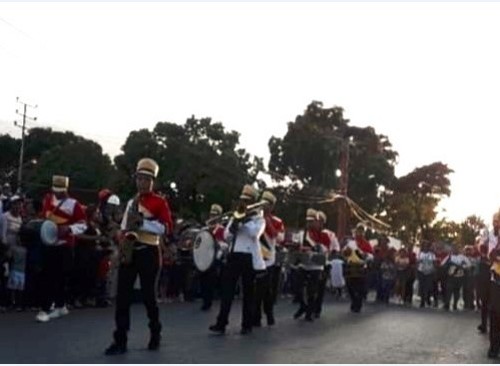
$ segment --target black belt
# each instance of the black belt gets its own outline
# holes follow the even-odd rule
[[[135,243],[134,244],[133,249],[136,250],[142,250],[148,247],[151,247],[151,245],[144,244],[142,243],[137,242]]]

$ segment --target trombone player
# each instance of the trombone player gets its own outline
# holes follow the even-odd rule
[[[268,202],[264,207],[265,230],[261,238],[261,248],[266,266],[266,270],[264,274],[256,279],[256,283],[254,323],[255,327],[261,327],[262,309],[267,317],[267,325],[271,326],[275,324],[274,311],[274,304],[276,300],[279,282],[279,278],[281,271],[281,267],[276,265],[276,247],[284,241],[285,232],[284,225],[281,219],[274,215],[273,212],[277,199],[270,191],[264,191],[260,200]]]
[[[158,350],[161,337],[161,326],[156,296],[156,287],[157,277],[160,266],[160,242],[163,235],[172,232],[173,225],[169,206],[166,200],[153,192],[153,186],[159,170],[158,164],[153,159],[145,158],[138,162],[135,175],[135,181],[138,194],[128,202],[121,225],[122,230],[120,243],[121,255],[121,262],[118,274],[118,283],[115,314],[116,329],[113,335],[114,341],[105,351],[105,355],[117,355],[127,352],[127,333],[130,327],[130,308],[134,283],[138,274],[140,279],[141,289],[149,320],[150,338],[148,345],[148,350]]]
[[[243,306],[243,314],[241,332],[242,336],[252,332],[254,305],[254,283],[256,271],[264,271],[266,267],[262,254],[259,241],[265,229],[265,221],[259,208],[261,204],[255,204],[258,198],[258,191],[250,185],[245,185],[241,193],[237,210],[227,224],[224,234],[226,241],[230,244],[226,267],[223,273],[221,301],[219,313],[215,324],[209,327],[210,331],[220,334],[224,334],[226,329],[237,282],[242,278]]]

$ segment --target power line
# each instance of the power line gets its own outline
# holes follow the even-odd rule
[[[0,16],[0,21],[4,22],[7,25],[21,34],[27,38],[31,40],[33,40],[33,38],[31,36],[8,21],[1,17]]]

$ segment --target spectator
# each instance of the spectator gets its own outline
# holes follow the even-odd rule
[[[10,198],[9,210],[2,215],[1,233],[0,231],[1,240],[6,246],[6,255],[9,267],[8,271],[9,275],[6,288],[12,291],[11,301],[12,305],[22,307],[22,293],[24,289],[26,260],[26,248],[20,245],[19,240],[19,233],[22,223],[21,210],[23,202],[20,196],[15,195]]]
[[[448,260],[447,265],[447,290],[444,308],[447,312],[450,308],[450,301],[453,294],[453,309],[458,311],[458,303],[461,289],[463,288],[465,275],[465,271],[469,269],[471,266],[470,262],[467,257],[462,254],[459,249],[458,246],[454,245],[452,252]]]
[[[337,252],[332,252],[332,258],[330,261],[331,270],[330,268],[330,281],[333,292],[337,299],[340,299],[342,295],[342,290],[345,286],[344,269],[345,263],[341,254]]]
[[[481,322],[477,329],[482,333],[487,333],[487,324],[489,303],[490,293],[490,273],[491,263],[488,257],[488,247],[486,244],[482,244],[479,249],[480,255],[478,274],[476,278],[476,291],[478,295],[479,303],[481,311]]]
[[[479,269],[479,256],[475,252],[473,246],[469,245],[464,247],[464,251],[465,257],[470,261],[470,267],[466,268],[465,272],[463,288],[463,293],[464,309],[471,310],[475,310],[475,284]]]
[[[357,248],[346,247],[343,252],[346,263],[345,270],[345,276],[347,287],[351,300],[351,312],[358,313],[361,311],[366,290],[366,260],[365,262],[366,254]]]
[[[422,244],[421,251],[418,256],[417,261],[418,267],[418,271],[417,275],[419,283],[419,292],[421,300],[420,305],[421,308],[425,307],[425,303],[429,306],[431,305],[430,298],[433,291],[433,284],[434,280],[435,268],[436,257],[434,253],[430,251],[431,246],[430,242],[424,242]]]
[[[395,283],[396,279],[396,272],[395,255],[396,251],[393,247],[387,251],[386,257],[382,261],[380,265],[380,293],[379,297],[381,302],[388,304],[391,295],[394,288]]]
[[[405,305],[410,306],[412,305],[414,290],[414,284],[416,279],[417,269],[417,257],[413,249],[413,245],[410,245],[408,249],[409,263],[409,275],[406,282],[405,290],[405,294],[404,301]]]
[[[75,307],[86,307],[91,305],[91,300],[95,292],[97,278],[98,262],[99,260],[97,247],[104,238],[101,234],[98,224],[99,211],[95,205],[90,205],[86,208],[87,226],[83,234],[76,236],[75,257],[75,262],[73,274],[73,292],[75,296]]]
[[[398,297],[401,303],[406,303],[406,285],[408,280],[410,276],[410,259],[406,248],[401,248],[398,252],[395,259],[396,273],[396,279],[395,292]]]
[[[5,183],[2,187],[2,192],[0,195],[0,215],[8,211],[10,207],[11,203],[10,199],[12,195],[12,192],[11,187],[9,183]]]

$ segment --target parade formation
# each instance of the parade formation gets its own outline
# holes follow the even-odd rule
[[[388,303],[392,297],[403,306],[412,306],[416,281],[420,308],[442,306],[443,311],[456,311],[461,298],[465,309],[479,309],[479,333],[489,332],[490,344],[487,357],[497,358],[500,350],[500,249],[499,244],[500,212],[493,216],[493,232],[486,233],[462,249],[457,246],[444,248],[423,239],[417,250],[411,246],[391,247],[387,236],[380,234],[375,245],[366,239],[364,226],[360,224],[342,239],[325,227],[329,219],[324,212],[312,207],[304,212],[306,227],[301,230],[288,231],[284,222],[273,211],[279,203],[271,191],[260,192],[252,185],[243,186],[234,209],[226,211],[216,202],[212,203],[206,223],[186,225],[179,220],[175,222],[166,198],[155,192],[154,185],[160,168],[153,159],[145,158],[138,161],[134,178],[137,193],[128,200],[122,213],[120,198],[108,189],[100,190],[95,205],[84,206],[68,194],[70,182],[68,177],[54,174],[50,191],[37,208],[11,192],[9,185],[4,185],[0,202],[3,211],[0,229],[2,271],[0,291],[2,309],[37,309],[35,321],[45,323],[69,314],[70,308],[114,305],[115,330],[112,334],[112,343],[103,351],[110,356],[128,352],[128,334],[131,330],[130,310],[138,280],[146,311],[150,336],[146,344],[149,351],[157,351],[161,346],[161,325],[158,302],[178,297],[190,302],[198,295],[202,300],[201,311],[207,311],[213,307],[214,299],[220,299],[217,315],[209,329],[199,329],[208,333],[225,334],[236,295],[240,296],[242,309],[240,335],[250,335],[255,327],[278,326],[273,308],[279,299],[288,294],[297,307],[290,319],[314,322],[322,317],[324,297],[330,291],[339,299],[347,289],[352,314],[361,312],[369,291],[376,290],[376,302]]]

